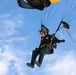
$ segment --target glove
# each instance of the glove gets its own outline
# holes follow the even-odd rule
[[[63,40],[62,38],[61,42],[65,42],[64,38]]]

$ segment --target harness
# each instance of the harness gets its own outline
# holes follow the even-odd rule
[[[56,48],[57,46],[55,42],[54,41],[53,39],[51,42],[51,38],[53,37],[48,36],[45,38],[43,38],[41,42],[43,43],[41,43],[40,48],[42,48],[47,47],[51,49],[52,48]],[[44,42],[45,40],[45,43],[42,42]],[[53,41],[53,42],[52,43],[52,41]]]

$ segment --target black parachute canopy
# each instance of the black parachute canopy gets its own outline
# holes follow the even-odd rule
[[[33,7],[37,9],[42,10],[46,7],[47,7],[52,3],[48,0],[27,0],[28,4],[29,4]]]
[[[23,8],[31,9],[35,9],[42,10],[46,7],[50,6],[52,4],[50,3],[55,3],[61,1],[59,0],[25,0],[28,2],[26,2],[23,0],[17,0],[18,5]]]
[[[42,10],[46,7],[50,5],[52,3],[48,0],[25,0],[28,2],[26,2],[23,0],[17,0],[18,5],[23,8],[32,9],[37,9]]]

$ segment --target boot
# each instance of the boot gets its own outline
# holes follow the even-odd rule
[[[41,65],[39,62],[35,61],[36,64],[39,68]]]
[[[32,68],[34,68],[34,65],[30,64],[32,63],[27,63],[27,67],[28,66]]]

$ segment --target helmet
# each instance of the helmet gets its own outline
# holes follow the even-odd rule
[[[42,33],[48,34],[49,33],[49,29],[47,28],[42,24],[41,25],[41,30],[37,30],[40,32],[44,32]]]

